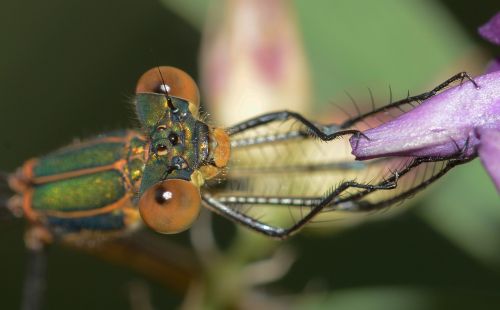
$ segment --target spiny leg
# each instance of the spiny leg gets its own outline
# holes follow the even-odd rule
[[[347,181],[342,183],[337,187],[317,204],[313,206],[308,206],[312,208],[307,214],[293,225],[288,228],[282,228],[268,225],[262,222],[231,208],[222,202],[207,194],[203,195],[202,198],[203,203],[210,209],[229,219],[239,223],[262,234],[272,237],[281,239],[285,239],[299,230],[343,192],[350,188],[357,188],[369,190],[388,190],[396,187],[396,182],[383,182],[380,184],[375,185],[363,184],[352,181]]]
[[[462,82],[465,78],[472,82],[475,87],[479,89],[479,85],[471,78],[467,72],[461,72],[451,77],[430,91],[414,96],[408,96],[407,98],[397,101],[391,103],[382,107],[349,119],[339,125],[332,124],[319,127],[298,113],[289,111],[281,111],[268,113],[245,121],[230,127],[226,129],[229,135],[234,135],[256,127],[262,126],[275,121],[284,121],[290,119],[294,119],[305,125],[308,130],[314,135],[323,140],[328,141],[340,136],[350,134],[362,134],[359,130],[346,129],[370,116],[384,111],[391,108],[396,108],[402,105],[425,100],[435,95],[440,91],[452,83],[458,80]]]
[[[440,158],[416,158],[413,162],[398,173],[399,178],[400,177],[409,172],[414,168],[424,163],[448,160],[446,164],[437,173],[433,173],[432,176],[419,184],[408,189],[402,192],[397,195],[378,202],[360,201],[358,200],[370,193],[367,191],[361,192],[341,200],[335,202],[336,206],[331,207],[334,210],[338,210],[354,212],[368,212],[382,209],[403,201],[408,198],[409,198],[433,183],[442,177],[453,168],[458,165],[466,163],[475,158],[475,156],[464,158],[459,157],[448,159],[437,160]],[[387,180],[392,180],[392,177]],[[348,205],[344,203],[349,202]]]
[[[21,310],[37,310],[43,308],[44,294],[46,285],[47,251],[47,246],[52,238],[49,232],[45,228],[38,226],[33,226],[27,232],[25,238],[27,257],[26,271],[24,283]]]
[[[385,208],[402,201],[412,196],[425,188],[443,176],[450,170],[457,165],[465,163],[475,158],[475,156],[469,157],[463,157],[464,152],[467,147],[467,142],[459,154],[449,157],[423,157],[414,159],[408,164],[402,168],[396,171],[388,178],[380,182],[375,186],[361,187],[363,190],[343,198],[333,199],[323,208],[330,211],[367,212]],[[432,162],[441,162],[447,160],[447,164],[437,173],[433,172],[431,177],[401,193],[385,200],[374,203],[360,200],[375,190],[396,188],[397,180],[422,164]],[[301,207],[313,207],[322,203],[324,198],[316,197],[288,197],[248,196],[223,196],[217,198],[217,203],[227,205],[241,204],[272,205],[276,206]],[[305,223],[311,219],[305,219]],[[238,212],[231,209],[229,210],[233,212]]]
[[[443,162],[447,161],[446,165],[437,173],[434,173],[434,168],[430,178],[423,180],[418,186],[411,185],[410,188],[391,198],[375,203],[359,200],[372,192],[368,190],[362,191],[344,198],[335,201],[331,206],[333,210],[354,211],[368,211],[385,208],[409,198],[439,179],[455,166],[466,163],[478,156],[475,154],[467,155],[471,138],[469,136],[461,148],[456,141],[452,139],[456,147],[456,151],[453,155],[445,156],[416,157],[408,164],[397,171],[390,177],[386,179],[386,182],[393,182],[411,171],[415,168],[424,163],[437,162]],[[343,206],[346,202],[350,203]]]
[[[247,195],[238,195],[240,194],[226,195],[217,195],[217,200],[228,205],[240,205],[244,204],[253,205],[266,205],[296,207],[310,207],[321,203],[324,197],[316,197],[306,196],[302,197],[292,196]],[[446,171],[459,164],[467,162],[475,158],[475,155],[466,156],[469,148],[469,139],[467,139],[463,146],[459,146],[454,140],[456,147],[456,153],[450,156],[419,157],[411,160],[395,170],[391,170],[391,175],[378,183],[378,186],[386,186],[393,183],[422,164],[434,162],[449,162],[450,167],[446,168]],[[357,205],[361,204],[360,199],[373,192],[375,188],[368,188],[342,198],[335,198],[328,206],[328,210],[340,210],[355,211]],[[406,197],[414,194],[439,178],[442,175],[422,180],[426,184],[421,184],[416,188],[407,193]],[[329,167],[329,165],[316,165],[318,166],[305,167],[308,171]],[[286,171],[291,171],[300,172],[302,167],[285,167]],[[269,168],[265,171],[278,173],[284,170]],[[334,165],[337,169],[341,169],[345,163],[335,163]],[[378,162],[382,162],[386,159],[380,158],[371,161],[371,163]],[[435,176],[435,165],[432,170],[431,176]],[[354,166],[349,165],[349,169],[354,169]],[[411,188],[415,187],[412,181]],[[399,201],[395,198],[394,203]],[[355,162],[362,164],[364,162]]]
[[[430,91],[414,96],[408,96],[407,98],[393,102],[389,104],[376,109],[374,109],[368,112],[349,119],[342,123],[339,127],[341,128],[348,128],[361,121],[368,117],[387,110],[393,108],[397,108],[405,104],[408,104],[414,102],[420,102],[428,99],[432,97],[452,83],[458,80],[462,83],[465,78],[472,82],[475,87],[479,89],[479,85],[471,78],[467,72],[461,72],[451,77]]]
[[[285,121],[289,119],[294,119],[303,124],[309,130],[312,135],[317,137],[324,141],[329,141],[343,135],[354,134],[362,134],[360,131],[351,129],[345,130],[332,130],[332,128],[337,128],[337,126],[320,126],[323,128],[320,128],[297,112],[283,111],[279,111],[266,114],[253,118],[228,128],[226,130],[230,136],[276,121]]]

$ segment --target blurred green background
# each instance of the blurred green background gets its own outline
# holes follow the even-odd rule
[[[11,171],[28,158],[48,152],[79,137],[85,137],[107,130],[135,126],[133,110],[130,101],[137,78],[146,70],[158,64],[178,66],[197,78],[200,38],[207,1],[61,1],[24,1],[4,0],[0,5],[0,124],[1,170]],[[498,195],[477,159],[472,164],[458,168],[431,189],[414,200],[408,211],[393,217],[374,221],[334,234],[318,235],[302,234],[286,242],[298,251],[298,259],[286,277],[265,289],[278,295],[296,296],[298,308],[337,309],[459,309],[480,308],[489,309],[500,306],[500,206]],[[471,2],[467,1],[302,1],[296,0],[295,5],[313,75],[317,106],[347,89],[363,90],[369,85],[381,100],[386,100],[388,84],[401,97],[409,88],[412,93],[423,92],[457,71],[468,70],[478,75],[490,55],[500,55],[500,50],[482,41],[476,34],[476,29],[500,9],[496,1]],[[156,309],[173,307],[182,301],[182,297],[131,271],[64,247],[54,246],[50,252],[46,309],[130,309],[128,284],[143,280],[151,290],[152,302]],[[23,221],[0,222],[0,308],[18,309],[24,272]],[[185,234],[165,237],[185,245],[187,239]],[[231,229],[226,221],[217,219],[215,224]]]

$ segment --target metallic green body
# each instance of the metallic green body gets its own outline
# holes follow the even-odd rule
[[[139,197],[150,187],[166,179],[181,179],[190,181],[193,172],[201,166],[209,163],[209,130],[207,125],[196,118],[189,109],[189,102],[181,98],[171,97],[172,102],[178,111],[174,112],[168,108],[165,95],[154,93],[141,93],[136,95],[136,112],[145,134],[150,142],[150,155],[146,163],[143,177],[139,191]],[[172,144],[168,137],[174,133],[178,138],[178,143]],[[164,156],[158,153],[159,146],[164,146],[168,150]]]
[[[123,179],[119,171],[108,171],[91,174],[49,183],[36,186],[33,195],[32,205],[34,210],[43,212],[49,210],[69,211],[98,209],[113,203],[117,201],[125,195],[126,191]]]
[[[100,135],[92,139],[75,143],[44,156],[26,162],[12,178],[11,186],[17,193],[17,204],[23,211],[25,217],[35,224],[40,224],[50,230],[56,236],[66,237],[70,235],[95,240],[96,234],[100,236],[105,232],[121,232],[137,226],[141,219],[136,204],[143,193],[152,186],[167,179],[181,179],[192,182],[197,187],[200,183],[200,173],[192,180],[193,175],[201,166],[214,164],[209,152],[210,136],[210,128],[191,113],[190,103],[183,99],[175,97],[170,98],[176,110],[168,109],[165,95],[152,93],[141,93],[136,96],[136,112],[142,127],[142,133],[134,131],[118,131]]]
[[[24,211],[35,221],[41,221],[51,230],[57,233],[88,231],[97,231],[124,230],[138,218],[137,211],[132,201],[140,182],[144,166],[145,156],[144,151],[145,141],[138,133],[131,131],[119,131],[105,134],[83,142],[76,143],[27,163],[23,169],[25,177],[30,185],[28,191],[24,192]]]

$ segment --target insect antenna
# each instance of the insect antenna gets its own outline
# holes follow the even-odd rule
[[[177,165],[170,165],[172,166],[168,166],[166,170],[163,175],[162,174],[161,180],[166,180],[168,176],[169,175],[175,170],[180,170],[180,167]]]
[[[174,106],[171,98],[169,94],[170,87],[166,84],[165,80],[163,77],[163,75],[160,69],[160,67],[157,67],[161,80],[162,84],[160,85],[160,89],[165,95],[165,99],[166,97],[168,107],[172,110],[173,113],[178,113],[179,109]]]

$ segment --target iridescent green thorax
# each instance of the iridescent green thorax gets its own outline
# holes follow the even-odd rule
[[[209,157],[209,129],[207,125],[197,119],[190,110],[190,103],[180,98],[171,97],[175,110],[168,107],[165,95],[152,93],[139,93],[136,98],[137,114],[149,141],[147,162],[145,168],[139,192],[139,197],[149,188],[155,184],[167,179],[181,179],[190,181],[193,173],[203,165],[208,163]]]

